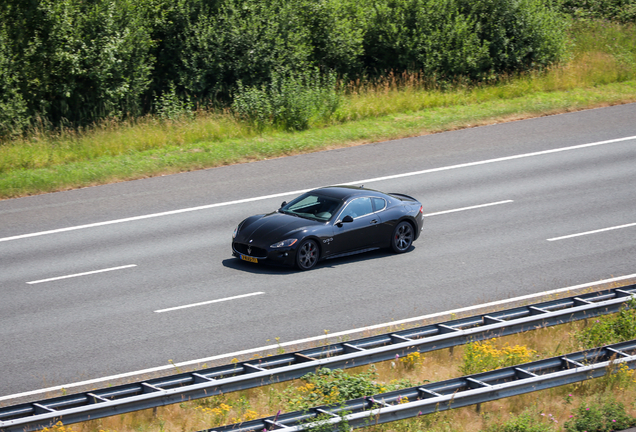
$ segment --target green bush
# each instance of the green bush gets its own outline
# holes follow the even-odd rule
[[[304,409],[325,404],[341,403],[348,400],[373,395],[387,391],[387,387],[395,390],[397,386],[385,386],[375,382],[378,374],[372,366],[367,372],[351,375],[340,369],[321,368],[315,373],[310,373],[302,377],[303,385],[297,388],[291,388],[284,391],[280,396],[290,410]]]
[[[193,105],[188,96],[182,99],[178,96],[174,84],[171,84],[168,90],[164,92],[161,96],[155,98],[155,109],[160,118],[164,120],[177,120],[183,118],[192,118],[193,114]]]
[[[332,69],[341,75],[352,71],[359,72],[361,68],[360,58],[362,50],[361,8],[351,0],[327,0],[319,2],[312,0],[222,0],[215,11],[199,15],[186,26],[182,47],[177,57],[181,66],[180,84],[189,91],[203,99],[215,98],[226,99],[239,81],[246,87],[259,86],[270,83],[275,72],[283,70],[299,74],[316,66],[323,70]]]
[[[551,432],[556,430],[557,420],[551,415],[546,416],[545,414],[540,415],[533,409],[523,411],[520,415],[514,417],[502,424],[490,426],[487,430],[487,432]]]
[[[212,103],[226,108],[232,101],[232,93],[240,98],[236,105],[253,105],[264,111],[255,116],[239,110],[258,124],[272,124],[295,130],[305,129],[311,121],[327,118],[337,104],[330,73],[318,79],[313,70],[332,71],[336,76],[362,79],[382,76],[388,71],[415,71],[431,78],[484,80],[515,72],[541,68],[560,60],[564,52],[566,23],[547,0],[178,0],[5,0],[0,3],[0,90],[2,133],[24,129],[35,117],[54,127],[88,125],[105,118],[133,117],[153,112],[161,98],[170,96],[173,101],[188,101],[198,107]]]
[[[591,326],[584,329],[580,332],[576,334],[576,339],[583,349],[593,348],[616,343],[632,339],[636,339],[636,299],[631,299],[626,307],[623,307],[616,315],[602,316],[595,319]]]
[[[184,69],[183,83],[185,87],[200,94],[204,97],[211,95],[227,96],[239,80],[246,86],[255,86],[269,82],[274,72],[288,64],[302,70],[308,66],[311,48],[308,42],[309,36],[296,7],[298,1],[274,0],[270,1],[254,0],[225,0],[216,13],[200,17],[197,22],[193,23],[190,38],[185,43],[183,59]]]
[[[603,397],[591,402],[581,404],[573,413],[572,418],[564,424],[565,430],[576,432],[606,432],[624,430],[636,424],[636,420],[627,414],[623,405],[611,397]]]
[[[311,121],[327,121],[338,107],[341,101],[341,96],[336,88],[336,77],[334,72],[321,75],[317,69],[309,72],[299,73],[281,73],[273,72],[271,82],[260,86],[246,87],[239,81],[232,106],[234,112],[240,117],[249,121],[259,128],[270,126],[280,127],[286,130],[303,130],[308,128]]]
[[[68,123],[76,125],[89,124],[100,118],[141,114],[142,96],[150,81],[152,66],[149,50],[153,43],[140,15],[135,0],[101,0],[88,2],[80,0],[42,0],[37,2],[17,0],[5,0],[0,8],[0,19],[6,27],[6,44],[4,48],[15,62],[14,68],[13,87],[22,97],[27,108],[26,118],[39,116],[56,125]]]
[[[18,76],[15,62],[11,56],[6,35],[6,29],[4,24],[0,22],[0,139],[4,137],[14,137],[20,134],[22,130],[26,128],[29,123],[29,116],[27,112],[27,106],[25,101],[17,86]]]
[[[630,23],[636,23],[636,0],[563,0],[561,4],[561,9],[566,13],[577,19],[607,20],[625,24]]]
[[[439,77],[451,77],[464,76],[479,80],[506,73],[528,70],[546,66],[560,59],[565,51],[565,37],[566,23],[548,3],[542,0],[394,0],[384,1],[368,0],[371,12],[365,40],[365,51],[367,67],[382,70],[412,70]]]

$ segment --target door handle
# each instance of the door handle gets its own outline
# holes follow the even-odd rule
[[[370,224],[376,224],[378,221],[375,219],[374,219],[370,221]]]

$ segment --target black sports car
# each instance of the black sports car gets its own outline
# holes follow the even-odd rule
[[[339,257],[386,247],[398,253],[406,252],[418,237],[422,228],[422,204],[412,197],[395,193],[387,194],[362,187],[344,186],[330,186],[307,192],[288,203],[284,202],[278,210],[269,214],[252,216],[242,221],[233,232],[232,251],[234,256],[249,262],[268,262],[292,266],[296,265],[300,270],[310,270],[320,260]]]

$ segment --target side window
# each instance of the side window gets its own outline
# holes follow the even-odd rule
[[[374,198],[376,197],[372,198],[373,202],[374,211],[376,212],[382,210],[386,207],[386,202],[384,199],[380,198]]]
[[[357,198],[350,202],[346,207],[341,215],[341,219],[348,215],[355,219],[355,218],[363,216],[367,214],[373,213],[373,209],[372,205],[371,198],[365,197],[363,198]]]

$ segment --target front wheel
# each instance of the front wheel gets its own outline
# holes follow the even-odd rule
[[[318,262],[319,252],[318,246],[316,242],[312,240],[304,240],[299,246],[296,255],[296,263],[299,269],[304,271],[313,268],[316,264]]]
[[[403,221],[396,226],[393,234],[391,244],[393,251],[397,253],[403,253],[407,251],[410,247],[414,239],[414,231],[412,226],[409,222]]]

